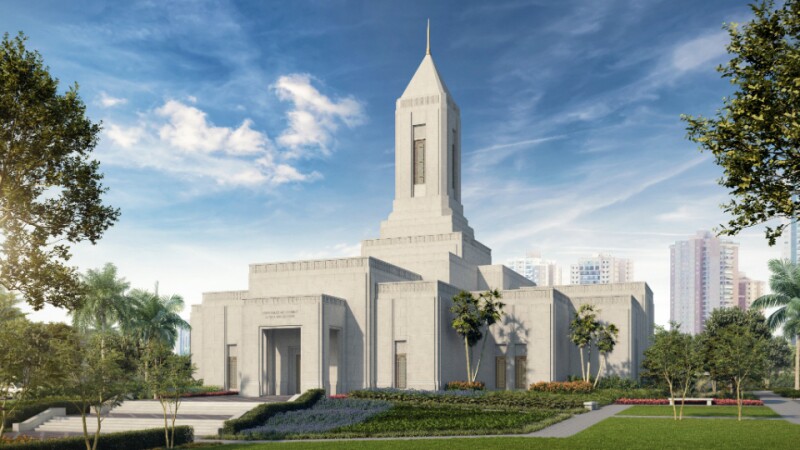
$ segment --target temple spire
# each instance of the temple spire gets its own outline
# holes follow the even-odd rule
[[[426,55],[430,55],[431,54],[430,49],[430,19],[428,19],[427,24],[427,40]]]

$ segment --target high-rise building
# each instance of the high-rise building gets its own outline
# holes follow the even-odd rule
[[[553,286],[562,284],[562,274],[560,266],[554,261],[546,260],[542,259],[540,252],[528,252],[525,257],[518,258],[507,261],[507,266],[532,281],[538,286]]]
[[[621,283],[633,281],[633,263],[629,259],[621,258],[617,258],[611,255],[601,253],[593,256],[580,259],[577,264],[571,265],[570,278],[570,284],[600,284]]]
[[[787,228],[785,228],[781,237],[783,244],[783,251],[782,258],[789,260],[794,264],[798,264],[798,247],[800,247],[800,237],[798,234],[798,220],[786,220]]]
[[[179,328],[178,339],[175,351],[177,354],[182,356],[189,355],[191,351],[190,338],[191,340],[191,330],[188,328],[184,328]]]
[[[678,241],[670,246],[671,262],[670,318],[681,325],[681,330],[694,334],[702,332],[705,321],[715,308],[739,306],[738,259],[738,243],[720,239],[709,231],[700,231],[693,237],[684,241]]]
[[[738,305],[741,309],[749,309],[753,301],[757,299],[765,294],[765,281],[754,280],[746,276],[745,272],[739,272],[738,283],[739,288],[738,297],[739,298]]]

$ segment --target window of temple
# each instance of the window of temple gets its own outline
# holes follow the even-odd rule
[[[413,181],[414,185],[420,185],[425,184],[425,163],[426,129],[425,125],[418,125],[413,127]]]
[[[407,389],[407,366],[406,343],[405,341],[395,341],[395,360],[394,387],[398,389]]]
[[[496,389],[506,389],[506,381],[507,377],[506,368],[506,356],[496,356],[495,371]]]
[[[227,390],[238,390],[238,369],[237,364],[238,354],[237,345],[227,345]]]
[[[515,389],[527,389],[527,356],[515,356]]]
[[[453,129],[452,148],[451,153],[452,151],[452,177],[451,175],[452,181],[452,188],[455,192],[457,185],[457,167],[458,163],[457,160],[456,141],[457,137],[457,133],[455,129]]]

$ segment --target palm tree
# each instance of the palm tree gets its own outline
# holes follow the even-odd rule
[[[21,311],[17,306],[19,300],[15,293],[4,290],[6,289],[0,286],[0,323],[6,322],[12,320],[24,318],[26,314]]]
[[[99,270],[88,270],[82,279],[86,294],[80,307],[71,313],[74,327],[84,332],[91,331],[106,333],[112,330],[116,323],[123,327],[130,315],[130,309],[125,294],[130,285],[124,278],[118,278],[117,269],[112,263],[108,263]]]
[[[179,295],[161,296],[145,290],[135,289],[130,292],[128,297],[132,310],[130,323],[126,325],[126,331],[136,337],[143,346],[148,347],[154,344],[162,344],[170,348],[174,347],[177,341],[180,328],[190,328],[189,324],[178,314],[184,307],[184,300]]]
[[[779,260],[775,259],[769,261],[768,267],[772,273],[770,280],[770,288],[773,293],[761,297],[754,301],[752,307],[760,309],[779,307],[768,318],[767,323],[773,331],[782,326],[784,335],[788,339],[795,338],[795,372],[794,389],[800,389],[800,266],[793,264],[787,260]]]

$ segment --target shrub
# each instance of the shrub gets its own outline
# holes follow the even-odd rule
[[[47,399],[24,401],[11,413],[6,417],[5,428],[10,428],[13,423],[20,423],[48,409],[57,407],[66,408],[66,413],[75,415],[80,414],[80,411],[69,399],[61,398]]]
[[[734,399],[715,399],[711,402],[715,405],[737,405],[737,401]],[[760,400],[744,399],[742,401],[742,405],[747,406],[764,406],[764,402]]]
[[[621,377],[617,375],[610,375],[612,376],[602,377],[595,388],[600,389],[638,389],[642,387],[642,386],[638,381],[628,378]]]
[[[197,392],[188,392],[181,395],[181,397],[210,397],[219,396],[238,395],[238,391],[221,390],[219,391]]]
[[[628,405],[669,405],[669,400],[664,398],[656,399],[627,398],[621,398],[616,400],[615,404]]]
[[[485,390],[485,383],[480,381],[476,381],[472,382],[468,381],[451,381],[446,384],[445,391],[481,391]]]
[[[236,434],[243,430],[256,427],[262,425],[271,417],[279,413],[284,412],[310,408],[320,399],[324,397],[325,391],[322,389],[312,389],[303,394],[293,402],[264,403],[257,406],[238,418],[225,421],[223,427],[220,431],[220,435],[227,434]]]
[[[800,398],[800,390],[796,390],[791,388],[774,388],[773,391],[774,393],[783,397],[792,398]]]
[[[100,435],[97,447],[98,450],[113,450],[117,449],[136,450],[144,450],[163,447],[165,443],[164,428],[159,428],[144,430],[104,434]],[[2,445],[3,450],[86,450],[85,440],[83,436],[42,440],[30,442],[6,444]],[[194,433],[191,426],[176,426],[175,431],[175,445],[181,445],[194,442]]]
[[[593,391],[593,386],[590,382],[582,381],[569,381],[565,382],[540,382],[532,384],[529,389],[533,391],[548,392],[577,393],[587,393]]]

